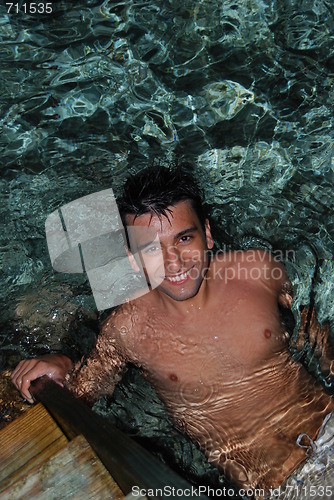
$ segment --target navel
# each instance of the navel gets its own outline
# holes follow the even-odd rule
[[[264,331],[264,335],[266,339],[269,339],[270,338],[272,334],[270,330],[269,329],[265,329]]]
[[[178,378],[176,374],[172,373],[169,375],[170,380],[174,382],[177,382],[178,380]]]

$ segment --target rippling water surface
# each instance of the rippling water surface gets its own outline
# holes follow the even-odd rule
[[[204,189],[212,214],[218,245],[248,248],[255,244],[295,252],[287,267],[295,292],[294,314],[299,325],[298,305],[308,302],[313,288],[319,319],[334,321],[333,276],[333,196],[334,8],[327,0],[296,0],[275,2],[263,0],[141,1],[76,0],[52,2],[52,14],[25,14],[22,1],[8,13],[5,4],[0,5],[1,199],[1,276],[0,295],[2,318],[0,337],[3,365],[13,365],[20,356],[60,349],[72,332],[79,346],[88,350],[94,340],[96,315],[94,303],[85,277],[55,274],[50,267],[44,231],[45,218],[56,208],[83,195],[112,186],[117,194],[128,173],[158,160],[164,163],[178,158],[191,162],[195,174]]]

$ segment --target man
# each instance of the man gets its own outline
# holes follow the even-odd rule
[[[279,314],[279,306],[290,307],[289,283],[282,265],[269,254],[262,250],[227,252],[212,256],[213,240],[209,224],[202,207],[200,192],[193,179],[178,169],[152,167],[127,180],[119,206],[123,223],[132,228],[128,252],[132,267],[138,271],[140,260],[151,289],[149,293],[122,305],[103,323],[95,350],[81,367],[76,366],[72,374],[72,361],[66,356],[56,355],[20,362],[12,374],[13,382],[27,400],[33,402],[28,389],[31,381],[45,374],[70,388],[75,395],[91,403],[103,394],[111,394],[127,362],[136,364],[153,385],[178,428],[187,433],[204,451],[210,461],[217,465],[239,488],[273,488],[279,486],[305,461],[326,417],[333,409],[333,401],[311,377],[303,366],[292,359],[287,348],[287,336]],[[303,325],[311,322],[304,316]]]

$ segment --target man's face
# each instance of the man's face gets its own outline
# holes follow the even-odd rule
[[[188,201],[182,201],[170,207],[171,213],[168,212],[169,220],[163,216],[159,217],[150,213],[142,215],[136,218],[132,215],[127,215],[127,222],[130,227],[130,237],[131,249],[133,253],[138,252],[147,278],[152,288],[156,288],[159,292],[167,295],[177,301],[185,300],[196,295],[204,278],[209,262],[207,250],[213,248],[213,242],[208,221],[204,232],[197,215]],[[133,267],[137,267],[135,261],[132,257]]]

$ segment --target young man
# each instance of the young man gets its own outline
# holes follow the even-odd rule
[[[178,428],[187,433],[238,488],[274,488],[284,482],[307,458],[325,418],[333,409],[333,401],[311,377],[303,366],[292,359],[287,348],[287,336],[279,314],[279,305],[290,308],[291,304],[287,278],[283,266],[263,250],[229,252],[212,255],[213,242],[209,222],[205,217],[198,188],[191,177],[177,170],[152,167],[127,180],[119,206],[123,223],[132,227],[129,258],[134,270],[139,268],[139,257],[151,288],[149,293],[120,306],[103,324],[95,349],[83,366],[72,371],[72,361],[65,356],[56,355],[20,362],[12,376],[13,382],[27,400],[33,402],[28,389],[31,381],[45,374],[70,388],[75,395],[91,403],[103,394],[111,394],[127,362],[138,365],[157,391]]]

